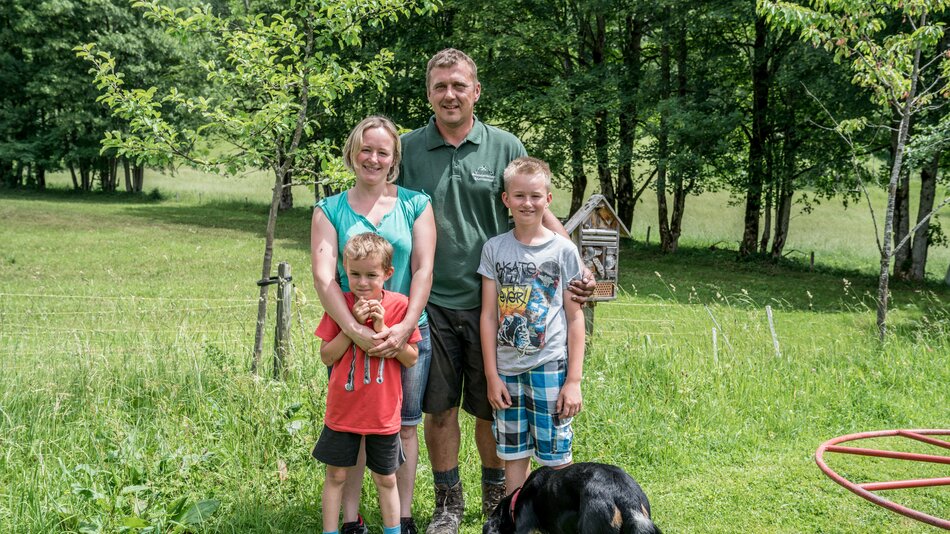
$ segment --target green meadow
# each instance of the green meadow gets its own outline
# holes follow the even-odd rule
[[[281,383],[268,378],[271,353],[266,349],[262,377],[249,374],[270,177],[261,173],[227,180],[182,171],[174,176],[147,174],[145,197],[71,193],[63,175],[52,176],[48,193],[0,192],[0,532],[185,532],[224,533],[319,532],[323,468],[309,456],[322,424],[326,378],[312,333],[322,313],[310,276],[309,226],[312,192],[295,188],[296,208],[279,216],[274,260],[290,262],[296,287],[289,379]],[[638,206],[630,238],[623,242],[619,299],[597,305],[585,366],[585,409],[575,421],[575,460],[619,464],[639,480],[652,501],[654,521],[666,532],[844,533],[938,531],[866,502],[831,481],[815,467],[814,452],[822,442],[845,433],[899,428],[950,429],[950,289],[941,283],[950,259],[948,248],[932,248],[927,285],[892,284],[891,335],[879,343],[874,322],[876,253],[868,209],[862,202],[845,210],[839,201],[825,202],[810,213],[795,213],[787,250],[794,251],[778,264],[735,261],[742,212],[721,192],[688,199],[682,248],[675,256],[658,253],[654,203],[648,198]],[[831,467],[855,482],[948,476],[944,465],[827,454]],[[468,506],[462,533],[481,533],[478,461],[467,416],[463,421],[462,473]],[[938,517],[950,518],[950,491],[945,487],[880,492],[883,496]],[[413,510],[419,525],[427,524],[432,508],[431,470],[421,461]],[[383,531],[371,483],[366,480],[362,510],[373,533]],[[868,446],[942,454],[928,445],[881,438]],[[555,213],[566,216],[566,194],[556,193]]]

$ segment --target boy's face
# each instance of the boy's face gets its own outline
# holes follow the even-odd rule
[[[539,224],[546,208],[551,204],[552,196],[546,185],[544,177],[539,174],[517,174],[512,176],[505,191],[502,195],[503,202],[510,210],[516,225],[527,224]]]
[[[373,256],[368,256],[361,259],[344,258],[345,268],[349,281],[350,291],[359,298],[378,300],[382,298],[383,285],[393,274],[392,266],[387,270],[383,268],[381,258]]]

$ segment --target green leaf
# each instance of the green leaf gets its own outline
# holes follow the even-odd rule
[[[215,499],[209,499],[195,503],[183,510],[179,516],[175,517],[174,521],[187,526],[191,526],[199,524],[209,517],[217,510],[220,505],[220,501]]]
[[[133,516],[128,516],[123,518],[121,523],[124,527],[135,528],[143,528],[151,526],[150,523],[139,517]]]

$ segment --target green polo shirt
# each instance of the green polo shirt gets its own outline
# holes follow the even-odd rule
[[[472,309],[480,306],[481,276],[477,273],[482,247],[488,239],[508,230],[508,211],[502,202],[503,172],[509,162],[527,154],[524,146],[514,135],[481,122],[476,118],[472,130],[458,148],[447,143],[439,133],[433,116],[425,127],[402,135],[402,157],[398,182],[401,186],[428,194],[431,198],[437,230],[437,240],[430,302],[449,309]]]

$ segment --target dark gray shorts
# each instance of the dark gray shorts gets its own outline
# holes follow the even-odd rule
[[[452,310],[429,303],[426,308],[429,320],[432,357],[423,405],[423,411],[431,414],[438,413],[460,406],[467,412],[479,418],[491,421],[494,414],[487,398],[487,383],[484,372],[479,333],[481,308],[466,310]]]
[[[320,462],[336,467],[351,467],[356,465],[361,442],[365,436],[366,464],[369,469],[377,474],[386,475],[393,474],[405,460],[398,432],[390,435],[362,435],[353,433],[336,431],[324,426],[317,443],[311,455]]]

